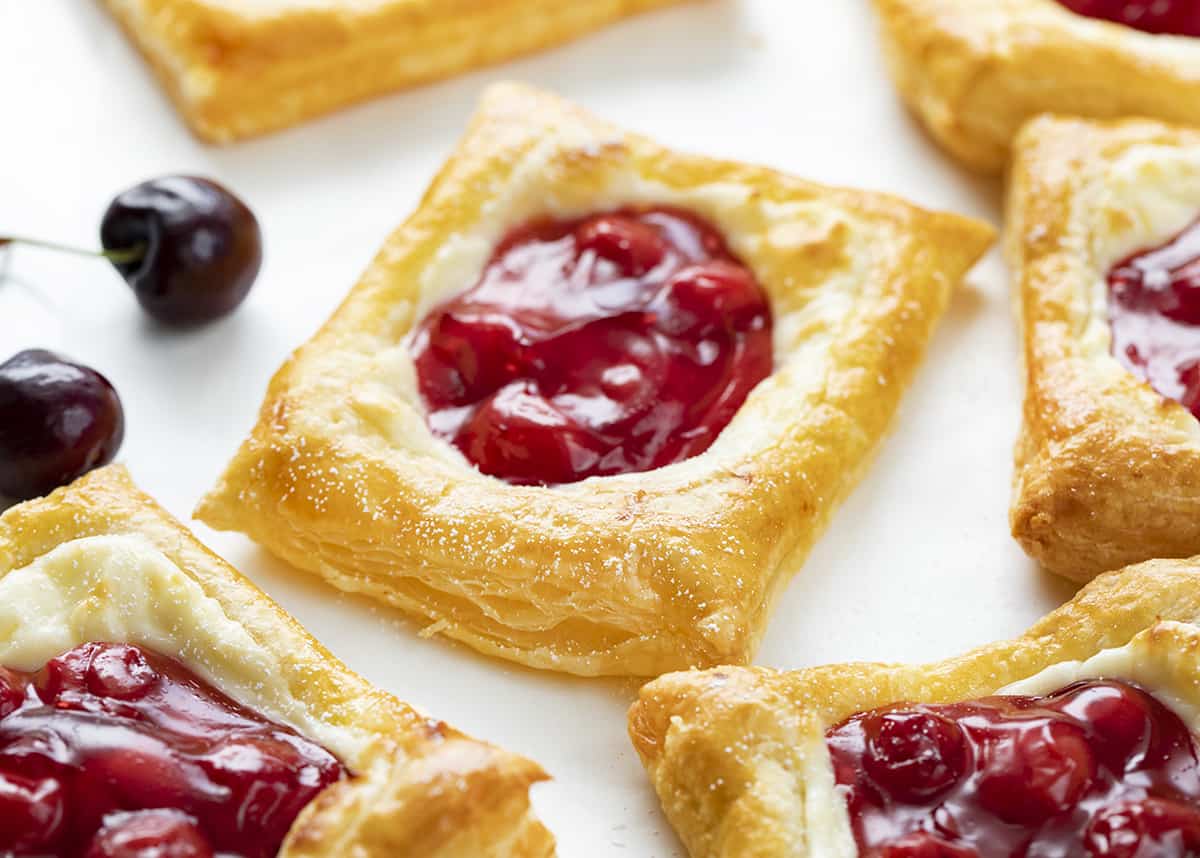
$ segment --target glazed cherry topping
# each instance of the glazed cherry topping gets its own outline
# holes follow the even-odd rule
[[[753,389],[772,369],[772,321],[766,296],[751,272],[732,255],[717,232],[698,217],[672,208],[625,209],[569,222],[539,221],[513,231],[499,246],[477,284],[432,310],[417,328],[410,343],[431,430],[456,445],[481,471],[516,484],[562,484],[590,477],[644,471],[689,458],[707,449]]]
[[[114,459],[124,437],[124,418],[120,399],[109,381],[94,370],[44,350],[27,350],[0,364],[0,494],[20,501],[45,494]]]
[[[1170,34],[1188,36],[1200,36],[1200,3],[1195,0],[1058,0],[1067,8],[1079,14],[1123,24],[1153,34]]]
[[[854,832],[863,856],[886,858],[1190,858],[1200,855],[1200,767],[1192,737],[1181,719],[1140,688],[1115,681],[1078,682],[1044,698],[1001,696],[950,705],[900,705],[858,714],[827,731],[836,780],[847,798]]]
[[[0,855],[93,858],[263,858],[274,856],[299,812],[323,789],[346,774],[341,764],[324,749],[236,704],[176,662],[140,647],[92,642],[53,659],[35,674],[0,673],[0,741]],[[20,688],[20,700],[13,706],[14,695],[3,689]]]
[[[1160,247],[1138,252],[1115,265],[1109,273],[1109,314],[1113,337],[1113,353],[1132,373],[1145,380],[1163,396],[1177,400],[1200,418],[1200,220]]]
[[[241,304],[254,284],[262,262],[262,235],[255,215],[236,195],[212,180],[189,176],[165,176],[140,183],[116,196],[103,216],[100,231],[101,244],[114,258],[113,264],[132,288],[144,310],[158,320],[171,325],[188,325],[210,321],[225,315]]]

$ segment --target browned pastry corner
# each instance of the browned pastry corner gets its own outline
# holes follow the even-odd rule
[[[874,0],[882,22],[885,52],[899,93],[940,144],[963,163],[982,171],[998,172],[1007,164],[1013,139],[1024,122],[1039,113],[1062,112],[1101,119],[1140,115],[1183,124],[1200,123],[1200,41],[1190,37],[1153,35],[1118,24],[1077,15],[1053,0]]]
[[[529,787],[547,777],[535,763],[466,736],[376,688],[338,661],[291,617],[221,559],[207,550],[181,525],[133,485],[123,468],[113,466],[93,473],[43,499],[16,506],[0,517],[0,586],[37,574],[38,599],[53,591],[64,601],[63,630],[76,644],[93,641],[145,644],[178,658],[229,696],[327,746],[354,775],[327,788],[298,818],[280,852],[281,858],[546,858],[554,853],[554,840],[530,810]],[[1,607],[0,644],[11,649],[17,634],[47,635],[45,624],[31,630],[23,624],[20,604]]]

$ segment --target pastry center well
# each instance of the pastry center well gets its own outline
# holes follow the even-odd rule
[[[1153,34],[1170,34],[1188,36],[1200,36],[1200,0],[1058,0],[1062,5],[1079,14],[1118,23]]]
[[[174,660],[136,646],[90,642],[54,658],[35,674],[24,674],[0,668],[0,855],[112,858],[149,854],[182,858],[273,858],[300,811],[325,787],[347,774],[339,761],[325,749],[233,702]]]
[[[1113,353],[1124,366],[1164,396],[1177,401],[1200,417],[1200,220],[1160,247],[1140,251],[1116,264],[1108,274],[1110,316]]]
[[[1044,697],[998,696],[948,705],[897,705],[856,715],[826,732],[836,779],[847,800],[854,833],[863,855],[897,858],[1029,858],[1052,856],[1059,858],[1134,858],[1142,855],[1181,858],[1200,853],[1200,772],[1193,738],[1180,718],[1140,687],[1116,681],[1082,681]]]
[[[498,246],[477,284],[433,309],[415,331],[410,344],[431,430],[455,445],[482,472],[516,484],[563,484],[590,477],[645,471],[702,454],[733,417],[751,390],[773,370],[772,321],[767,296],[749,269],[734,257],[717,231],[695,215],[669,208],[624,209],[571,221],[540,220],[512,231]]]

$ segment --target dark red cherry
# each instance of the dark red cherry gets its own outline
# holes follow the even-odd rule
[[[52,779],[35,780],[0,771],[0,854],[46,854],[61,835],[66,822],[64,793],[60,784]]]
[[[490,317],[485,314],[456,314],[452,309],[441,313],[430,325],[428,333],[430,348],[422,353],[418,369],[422,379],[422,392],[435,407],[459,406],[475,402],[496,391],[516,376],[521,367],[522,346],[518,331],[503,317]]]
[[[159,680],[159,675],[149,663],[140,649],[126,645],[112,645],[97,650],[91,658],[86,677],[88,689],[94,695],[122,700],[133,700],[141,698]]]
[[[907,835],[880,847],[877,853],[878,858],[979,858],[979,853],[971,848],[955,844],[928,832],[920,831]]]
[[[195,820],[183,813],[173,810],[147,810],[137,812],[113,814],[106,818],[103,826],[95,835],[84,858],[213,858],[213,850],[201,832]]]
[[[115,260],[114,265],[132,288],[146,313],[167,324],[186,325],[214,320],[234,310],[247,297],[262,263],[262,235],[254,214],[237,196],[211,180],[188,176],[169,176],[146,181],[119,194],[105,211],[100,230],[101,245],[111,254],[142,251],[133,261]]]
[[[1006,822],[1023,825],[1035,825],[1073,808],[1091,784],[1095,769],[1095,761],[1083,730],[1078,726],[1062,721],[1040,718],[1029,721],[1016,721],[988,728],[982,739],[983,766],[976,783],[980,804]]]
[[[1084,834],[1084,844],[1089,854],[1098,858],[1191,858],[1200,853],[1200,810],[1180,802],[1161,798],[1148,798],[1138,802],[1126,802],[1102,810],[1090,822]]]
[[[954,784],[963,773],[966,762],[966,749],[962,731],[954,721],[935,714],[916,711],[898,711],[873,714],[863,721],[863,729],[867,742],[863,763],[867,773],[881,788],[900,801],[918,803],[932,798]]]
[[[108,462],[116,455],[124,436],[124,417],[120,399],[110,382],[96,371],[44,350],[22,351],[0,366],[0,494],[20,501],[43,495]]]
[[[661,234],[650,224],[628,217],[617,215],[601,215],[585,221],[577,228],[576,235],[577,246],[581,252],[589,250],[616,265],[625,276],[641,277],[661,263],[667,252],[667,245]]]
[[[680,311],[667,323],[668,327],[685,326],[681,331],[672,329],[670,333],[707,333],[727,327],[732,330],[745,329],[756,315],[764,313],[761,293],[751,274],[743,266],[722,260],[715,260],[681,269],[669,282],[666,291],[671,303]]]
[[[600,456],[587,430],[570,420],[526,383],[514,383],[499,391],[482,405],[463,428],[459,442],[466,455],[485,473],[504,476],[508,481],[519,484],[560,483],[571,481],[578,472],[588,470]]]
[[[1059,706],[1060,711],[1090,726],[1095,738],[1093,743],[1098,753],[1115,771],[1123,771],[1130,762],[1144,754],[1152,733],[1151,713],[1136,691],[1129,688],[1105,683],[1090,683],[1080,689],[1070,692]]]

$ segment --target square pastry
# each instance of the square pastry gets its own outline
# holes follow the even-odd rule
[[[450,76],[559,44],[628,16],[682,0],[495,0],[460,2],[441,0],[373,0],[367,3],[332,0],[105,0],[106,5],[156,72],[194,132],[210,142],[228,142],[280,129],[368,98]]]
[[[534,763],[469,737],[397,700],[347,669],[266,596],[195,540],[189,532],[134,487],[123,469],[114,467],[96,471],[48,497],[10,508],[0,521],[0,855],[236,855],[248,858],[398,858],[402,856],[551,856],[555,842],[530,811],[529,788],[546,777]]]
[[[196,515],[214,527],[241,530],[283,558],[345,589],[378,597],[427,622],[428,630],[532,666],[584,674],[656,675],[668,669],[748,661],[764,629],[772,601],[859,475],[885,429],[957,281],[992,242],[991,227],[959,216],[929,213],[884,195],[820,187],[770,170],[676,153],[608,124],[548,94],[510,83],[489,90],[470,130],[409,220],[394,233],[336,315],[274,376],[257,425]]]
[[[992,644],[939,663],[917,666],[859,663],[785,672],[756,668],[724,668],[667,675],[645,686],[630,713],[630,734],[670,820],[694,858],[933,858],[1008,858],[1013,855],[1100,856],[1187,856],[1200,851],[1200,770],[1196,741],[1200,720],[1200,562],[1153,561],[1101,576],[1017,639]]]
[[[1021,322],[1026,388],[1022,428],[1017,445],[1011,520],[1013,533],[1030,555],[1054,572],[1079,580],[1137,561],[1159,557],[1187,557],[1200,553],[1200,398],[1200,146],[1200,133],[1143,121],[1096,124],[1076,120],[1044,118],[1032,122],[1019,137],[1011,180],[1007,245]]]
[[[1141,116],[1186,124],[1200,123],[1200,18],[1191,0],[874,0],[883,24],[885,52],[901,95],[941,145],[972,168],[994,172],[1005,166],[1013,140],[1024,121],[1040,113],[1064,113],[1100,119]]]

